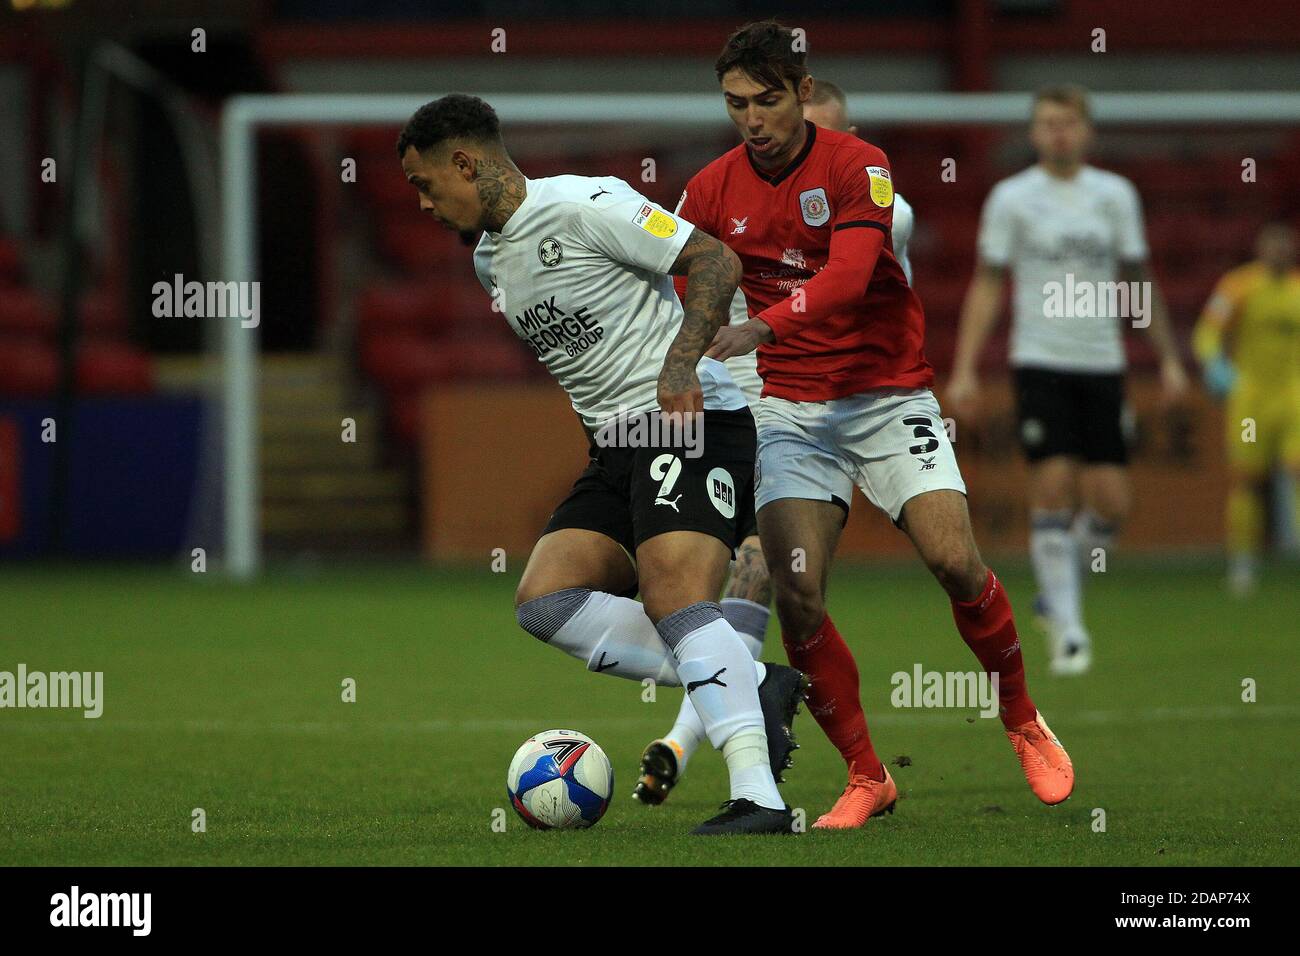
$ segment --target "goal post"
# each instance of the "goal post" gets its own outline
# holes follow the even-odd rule
[[[314,94],[263,94],[234,96],[225,102],[220,124],[221,226],[222,281],[256,281],[256,154],[258,130],[268,127],[298,125],[327,126],[401,125],[421,106],[441,93],[358,95]],[[261,564],[258,437],[259,329],[228,320],[223,324],[221,364],[223,459],[223,569],[237,580],[254,578]],[[528,93],[486,94],[506,127],[552,123],[632,124],[726,128],[726,120],[718,94]],[[1289,124],[1300,122],[1300,92],[1158,92],[1094,93],[1091,98],[1096,125]],[[1028,120],[1031,93],[890,93],[847,91],[856,111],[874,126],[942,125],[971,126],[1023,124]]]

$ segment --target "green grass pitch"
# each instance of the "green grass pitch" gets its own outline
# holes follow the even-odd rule
[[[1130,565],[1120,558],[1089,583],[1088,610],[1097,650],[1095,670],[1085,678],[1051,678],[1029,612],[1033,584],[1022,566],[1003,565],[1025,644],[1031,693],[1075,760],[1077,787],[1068,803],[1049,809],[1033,800],[997,720],[971,719],[973,711],[894,709],[889,675],[920,663],[928,670],[971,670],[975,662],[954,631],[946,599],[920,567],[842,567],[831,580],[831,610],[858,658],[873,741],[892,766],[901,794],[897,813],[856,832],[704,841],[686,835],[727,796],[721,758],[702,751],[665,807],[646,809],[629,798],[641,747],[671,725],[682,691],[665,687],[647,704],[639,684],[594,674],[517,630],[510,598],[517,575],[396,566],[272,573],[255,586],[158,568],[6,568],[0,576],[0,669],[104,671],[104,714],[95,721],[69,711],[0,709],[0,861],[12,865],[543,864],[946,865],[1294,864],[1300,823],[1295,736],[1300,727],[1300,577],[1294,568],[1273,568],[1256,599],[1237,603],[1225,596],[1217,568]],[[505,803],[504,776],[511,753],[531,732],[571,727],[595,737],[615,764],[615,797],[605,818],[591,831],[530,831]],[[803,746],[783,792],[814,820],[843,786],[843,764],[805,710],[795,724]],[[783,659],[775,622],[769,632],[767,658]],[[1257,682],[1257,703],[1241,702],[1245,678]],[[357,702],[342,701],[342,681],[356,679]],[[206,833],[191,832],[193,809],[206,812]],[[505,810],[505,832],[492,829],[497,808]],[[1105,810],[1105,832],[1094,829],[1095,808]]]

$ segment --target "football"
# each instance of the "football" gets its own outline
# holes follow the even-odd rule
[[[590,827],[599,821],[607,809],[614,782],[612,767],[605,753],[591,738],[572,730],[556,729],[536,734],[524,742],[515,753],[508,770],[507,790],[512,806],[525,822],[536,829],[574,829]]]

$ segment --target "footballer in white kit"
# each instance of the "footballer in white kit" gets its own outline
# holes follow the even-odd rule
[[[1091,664],[1091,641],[1082,616],[1082,576],[1100,549],[1107,550],[1128,510],[1130,495],[1125,471],[1133,421],[1124,399],[1124,326],[1145,327],[1159,353],[1167,399],[1176,399],[1187,386],[1164,306],[1145,264],[1148,258],[1140,200],[1133,184],[1123,177],[1085,164],[1084,157],[1092,136],[1086,92],[1069,86],[1045,90],[1036,95],[1030,132],[1040,163],[997,183],[985,202],[978,237],[978,270],[964,305],[949,399],[961,414],[972,414],[977,387],[977,359],[998,317],[1005,273],[1013,275],[1013,300],[1010,350],[1021,448],[1031,466],[1031,557],[1040,591],[1039,612],[1047,619],[1053,671],[1063,674],[1083,673]]]
[[[657,206],[619,179],[558,176],[525,181],[527,196],[500,233],[485,232],[474,253],[475,272],[512,327],[564,387],[591,440],[591,465],[553,514],[543,534],[566,527],[599,531],[618,543],[633,562],[638,546],[655,535],[683,529],[709,534],[735,550],[738,526],[752,522],[752,448],[754,425],[744,397],[721,362],[701,357],[697,369],[705,415],[699,436],[686,435],[680,453],[669,444],[668,420],[660,415],[657,388],[664,359],[681,325],[682,313],[669,272],[694,227]],[[639,426],[644,445],[627,445]]]
[[[474,255],[475,271],[503,317],[564,387],[590,438],[589,463],[542,531],[516,592],[516,619],[527,633],[582,660],[590,671],[684,687],[712,744],[724,753],[732,790],[722,812],[694,829],[696,835],[793,832],[794,817],[777,790],[773,768],[783,768],[795,743],[790,727],[806,681],[795,668],[757,663],[716,604],[742,523],[752,512],[756,425],[743,397],[720,362],[702,357],[725,317],[742,270],[738,259],[720,242],[659,207],[618,179],[566,176],[528,180],[506,153],[495,111],[478,97],[452,94],[418,109],[399,136],[397,149],[407,180],[418,189],[421,210],[456,232],[483,231]],[[670,274],[689,274],[692,287],[685,304],[678,301]]]

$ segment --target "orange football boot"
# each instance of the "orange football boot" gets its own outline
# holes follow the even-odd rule
[[[1070,757],[1039,713],[1035,719],[1006,731],[1019,760],[1026,779],[1033,793],[1046,804],[1055,806],[1070,797],[1074,783],[1074,774]]]
[[[871,818],[887,813],[893,813],[898,796],[897,788],[886,768],[884,781],[878,781],[862,774],[854,774],[851,766],[848,785],[830,810],[818,818],[812,827],[823,829],[849,829],[863,826]]]

